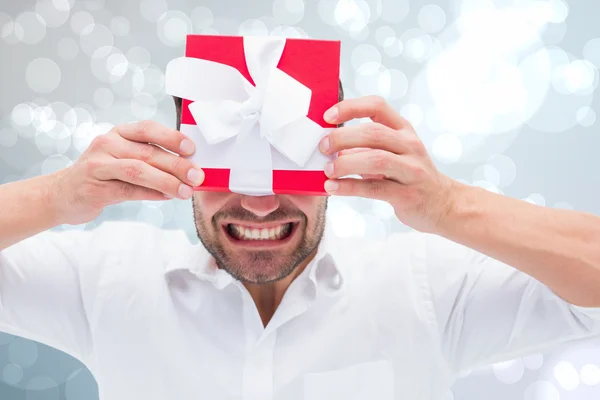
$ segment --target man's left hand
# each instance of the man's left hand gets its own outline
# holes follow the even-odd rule
[[[358,196],[386,201],[394,207],[395,213],[401,222],[417,230],[424,232],[434,232],[438,222],[451,210],[453,180],[438,171],[428,154],[424,145],[409,122],[398,114],[384,99],[374,96],[345,100],[330,109],[325,115],[325,121],[334,124],[341,124],[357,118],[370,118],[372,122],[351,126],[338,127],[321,141],[320,148],[323,153],[328,155],[339,152],[338,157],[326,167],[325,172],[329,178],[325,186],[327,193],[344,196]],[[340,178],[349,175],[359,175],[364,179]]]

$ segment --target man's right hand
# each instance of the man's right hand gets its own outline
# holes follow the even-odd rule
[[[204,179],[204,172],[183,156],[191,155],[195,150],[194,143],[180,132],[150,120],[117,126],[107,133],[96,137],[87,149],[73,165],[55,174],[49,192],[54,207],[62,223],[77,224],[88,222],[96,218],[107,205],[134,200],[164,200],[172,198],[190,199],[193,194],[193,187],[201,184]]]

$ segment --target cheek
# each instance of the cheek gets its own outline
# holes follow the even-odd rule
[[[301,212],[305,214],[308,220],[308,224],[307,229],[314,229],[318,223],[319,218],[324,217],[323,213],[324,213],[326,206],[327,201],[327,197],[319,196],[290,196],[290,200]]]
[[[206,192],[196,191],[193,196],[194,212],[196,219],[202,222],[206,229],[212,230],[212,217],[229,201],[230,195],[229,193],[210,192]]]

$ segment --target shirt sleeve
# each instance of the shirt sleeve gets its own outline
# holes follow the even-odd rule
[[[37,341],[59,349],[82,361],[90,354],[92,344],[89,326],[82,297],[80,279],[80,261],[90,240],[92,233],[88,231],[46,231],[22,241],[0,252],[0,331]]]
[[[438,236],[426,234],[424,250],[425,274],[440,336],[442,351],[453,372],[457,374],[471,369],[536,353],[546,352],[554,347],[576,341],[600,337],[600,308],[589,308],[572,305],[559,297],[548,287],[527,274],[476,251]]]

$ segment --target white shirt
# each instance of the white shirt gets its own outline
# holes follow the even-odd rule
[[[161,230],[140,223],[108,222],[93,231],[44,232],[0,252],[0,330],[58,348],[84,362],[98,382],[100,400],[217,399],[271,400],[442,399],[461,371],[549,349],[564,342],[600,336],[600,310],[570,305],[534,279],[491,258],[437,236],[415,232],[391,235],[386,241],[337,240],[328,232],[316,258],[291,285],[266,329],[246,288],[217,267],[202,245],[191,245],[183,232]]]

